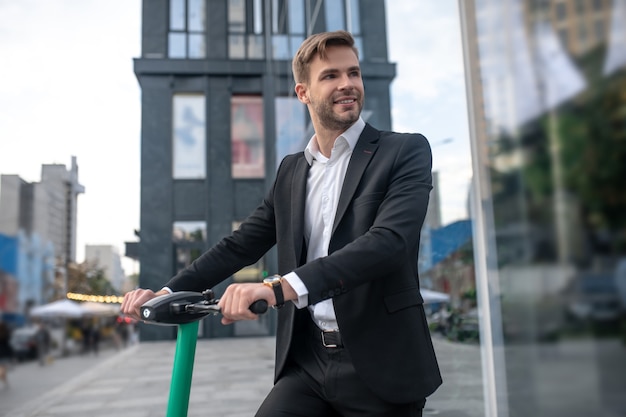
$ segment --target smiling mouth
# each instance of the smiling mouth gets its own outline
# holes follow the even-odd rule
[[[342,100],[335,101],[336,104],[351,104],[357,101],[354,99],[344,99]]]

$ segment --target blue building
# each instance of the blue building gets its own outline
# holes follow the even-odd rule
[[[76,211],[78,194],[84,192],[84,187],[78,183],[78,169],[75,157],[72,157],[72,164],[70,168],[60,164],[42,164],[42,178],[40,182],[28,183],[17,175],[1,175],[0,216],[0,266],[7,289],[0,293],[5,299],[6,306],[1,310],[24,312],[32,305],[38,305],[65,295],[66,272],[68,264],[75,261],[76,245]]]

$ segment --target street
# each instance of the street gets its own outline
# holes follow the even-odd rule
[[[143,342],[118,351],[111,347],[102,348],[99,356],[76,355],[58,359],[42,368],[37,362],[20,363],[9,373],[10,389],[0,391],[0,416],[13,417],[71,417],[76,416],[103,417],[121,413],[126,417],[165,417],[175,346],[175,342]],[[235,338],[199,340],[197,347],[188,416],[251,417],[273,384],[274,339],[270,337],[239,337]],[[444,415],[448,417],[478,417],[484,415],[479,345],[455,343],[435,337],[434,342],[445,384],[428,399],[424,415]]]

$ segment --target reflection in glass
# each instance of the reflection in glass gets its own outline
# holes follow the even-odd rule
[[[260,260],[253,264],[243,268],[237,272],[233,276],[233,280],[236,282],[259,282],[268,275],[267,270],[266,272],[265,267],[264,256]],[[232,222],[232,230],[234,231],[238,229],[242,222]]]
[[[230,33],[245,33],[245,4],[243,0],[229,0],[228,5],[228,22],[229,26],[228,29]]]
[[[264,37],[261,35],[248,35],[248,58],[253,59],[260,59],[264,58]]]
[[[624,23],[626,3],[622,0],[591,5],[581,1],[569,3],[577,19],[570,18],[565,7],[558,6],[555,13],[535,2],[518,0],[462,2],[466,41],[474,46],[466,50],[466,69],[472,93],[473,131],[476,199],[473,215],[480,225],[475,246],[482,330],[484,363],[488,415],[530,416],[621,416],[626,410],[626,298],[618,289],[626,287],[626,200],[622,185],[626,174],[626,130],[623,123],[626,107],[626,71]],[[599,30],[591,31],[590,21],[610,27],[608,35]]]
[[[228,4],[229,56],[230,59],[263,59],[265,56],[265,40],[263,34],[263,13],[261,0],[254,0],[251,5],[251,9],[246,8],[247,3],[242,0],[229,0]]]
[[[202,221],[177,221],[179,222],[174,222],[172,236],[174,242],[202,242],[206,241],[206,222]]]
[[[175,258],[175,269],[174,274],[177,273],[188,266],[203,253],[205,249],[207,233],[206,228],[206,222],[202,221],[179,221],[173,223],[172,236],[172,241],[174,245],[176,257]]]
[[[229,46],[229,58],[234,59],[241,59],[245,58],[245,40],[244,35],[234,35],[230,34],[228,38]]]
[[[287,19],[286,2],[283,0],[272,0],[272,33],[276,34],[283,33],[281,34],[287,33]]]

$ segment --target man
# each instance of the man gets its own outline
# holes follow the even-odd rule
[[[293,60],[295,91],[299,100],[307,105],[315,131],[305,151],[285,157],[278,170],[274,185],[262,203],[231,236],[225,238],[172,279],[158,292],[140,289],[126,295],[122,307],[124,313],[138,316],[140,306],[149,299],[169,291],[200,291],[214,286],[243,267],[258,261],[272,246],[277,245],[279,275],[262,283],[231,284],[219,301],[224,324],[258,317],[247,308],[260,298],[279,308],[276,348],[275,384],[256,416],[421,416],[426,399],[442,383],[424,312],[418,283],[417,260],[420,231],[426,212],[431,184],[431,152],[426,139],[420,135],[377,131],[361,119],[364,91],[357,51],[350,33],[339,31],[313,35],[305,40]]]

